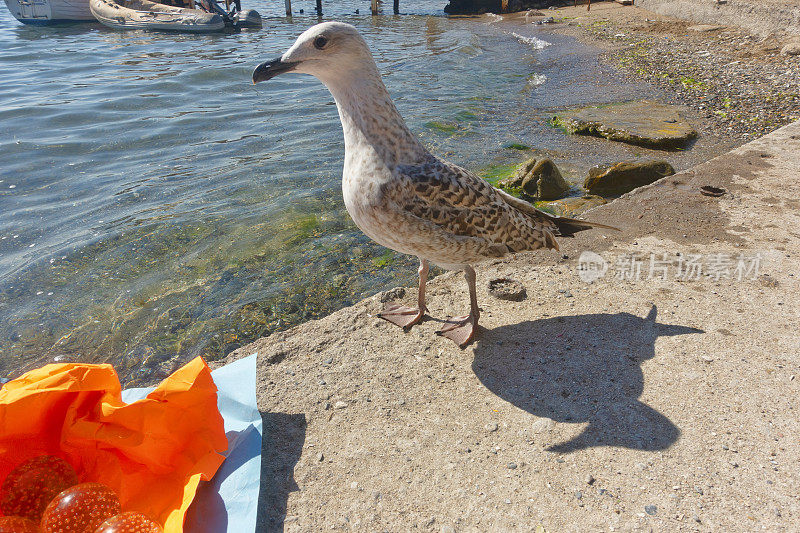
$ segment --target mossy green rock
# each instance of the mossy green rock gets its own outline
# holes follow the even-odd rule
[[[675,173],[674,169],[668,162],[661,160],[648,160],[639,162],[619,162],[607,167],[597,166],[591,168],[583,186],[589,193],[602,196],[618,196],[629,192],[638,187],[650,184],[664,177]]]
[[[574,217],[593,207],[607,203],[605,199],[600,196],[594,195],[588,195],[581,197],[575,197],[565,198],[537,206],[547,211],[559,216]]]
[[[545,158],[540,160],[531,159],[519,166],[513,176],[499,182],[499,186],[509,191],[534,200],[553,200],[561,197],[569,190],[569,186],[552,160]]]
[[[639,101],[600,107],[590,107],[561,113],[553,118],[553,123],[571,134],[583,134],[600,136],[612,140],[640,146],[662,149],[675,149],[683,147],[697,136],[697,131],[683,120],[676,107],[651,101]]]

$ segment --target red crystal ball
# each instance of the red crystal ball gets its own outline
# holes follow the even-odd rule
[[[51,499],[64,490],[78,483],[77,475],[71,465],[62,459],[52,456],[39,456],[22,463],[9,473],[0,488],[0,511],[7,516],[21,516],[38,522]]]
[[[109,518],[120,513],[120,504],[117,495],[108,487],[99,483],[83,483],[65,490],[52,500],[43,513],[41,523],[41,533],[93,533],[98,526]]]
[[[4,516],[0,518],[0,533],[39,533],[38,525],[30,519],[19,516]]]
[[[97,528],[94,533],[163,533],[162,527],[156,522],[145,514],[137,512],[126,512],[114,516],[108,519]]]

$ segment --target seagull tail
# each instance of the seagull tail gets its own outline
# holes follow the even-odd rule
[[[513,196],[500,189],[496,189],[506,202],[526,214],[538,218],[547,220],[553,223],[558,230],[557,236],[571,237],[577,232],[594,228],[600,228],[618,231],[622,231],[620,229],[609,225],[588,221],[554,215],[537,209],[529,203]],[[557,246],[547,246],[558,249]]]
[[[617,231],[621,231],[619,228],[605,224],[578,219],[558,216],[547,213],[537,210],[541,217],[546,219],[554,223],[558,229],[559,236],[567,237],[571,237],[578,232],[594,228],[599,228]]]

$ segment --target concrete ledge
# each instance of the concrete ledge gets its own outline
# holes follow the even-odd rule
[[[259,404],[265,422],[260,531],[379,530],[466,531],[533,531],[539,523],[548,531],[685,531],[793,530],[800,519],[796,487],[800,486],[800,300],[800,121],[712,160],[640,189],[587,213],[585,218],[622,226],[623,232],[585,231],[573,240],[563,239],[561,253],[528,253],[477,267],[483,330],[477,343],[463,351],[434,333],[443,318],[467,308],[466,286],[460,273],[450,273],[432,280],[429,289],[430,318],[406,333],[374,316],[382,305],[377,297],[241,348],[231,358],[257,353]],[[527,287],[528,298],[520,302],[501,301],[487,294],[489,280],[501,277],[514,278]],[[587,251],[605,260],[608,270],[591,284],[580,277],[579,259]],[[701,195],[703,184],[726,189],[721,198]],[[695,255],[704,268],[696,277],[685,269]],[[752,266],[758,257],[758,268],[735,275],[738,260]],[[405,300],[414,301],[414,291],[407,289]]]

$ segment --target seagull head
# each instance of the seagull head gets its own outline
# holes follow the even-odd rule
[[[329,86],[337,80],[352,76],[357,70],[367,68],[371,65],[373,70],[377,70],[367,45],[354,26],[344,23],[332,21],[318,24],[308,29],[297,38],[295,42],[282,56],[258,65],[253,72],[252,78],[254,83],[268,80],[282,73],[292,72],[310,74]]]

